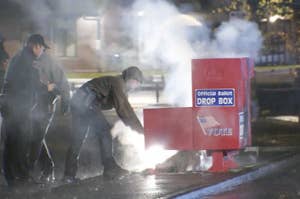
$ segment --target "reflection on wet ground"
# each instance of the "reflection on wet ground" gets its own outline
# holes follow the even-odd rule
[[[236,156],[236,160],[240,163],[241,167],[230,171],[226,173],[194,172],[172,173],[157,173],[157,175],[146,175],[142,173],[133,173],[129,176],[120,179],[108,181],[103,179],[101,175],[81,180],[80,182],[71,184],[64,184],[59,181],[50,185],[40,185],[42,184],[29,185],[11,190],[6,187],[2,184],[0,188],[0,198],[38,198],[89,198],[133,198],[137,199],[142,198],[168,198],[186,192],[216,184],[225,180],[233,178],[246,173],[267,164],[272,161],[274,157],[281,158],[288,157],[291,152],[280,149],[276,152],[276,156],[274,156],[274,151],[262,150],[251,148],[247,151],[244,151]],[[86,172],[83,169],[81,175]]]
[[[189,191],[196,188],[208,186],[224,180],[241,174],[258,166],[268,163],[268,161],[278,157],[288,155],[290,149],[286,150],[286,144],[293,140],[297,141],[294,136],[289,136],[287,140],[277,139],[283,136],[290,135],[295,135],[294,131],[299,128],[294,128],[296,124],[293,124],[288,127],[276,126],[272,122],[268,123],[265,121],[259,121],[255,127],[254,137],[255,143],[268,144],[272,139],[276,140],[271,147],[265,147],[263,152],[256,147],[248,148],[248,151],[241,151],[236,160],[243,167],[231,171],[227,173],[210,173],[206,172],[186,173],[173,173],[153,175],[149,175],[135,174],[117,181],[107,181],[103,180],[101,175],[102,171],[101,160],[98,144],[94,134],[90,134],[83,147],[81,154],[78,177],[85,179],[76,184],[71,184],[65,185],[60,182],[64,167],[64,161],[69,139],[70,132],[66,125],[69,121],[69,118],[57,118],[56,125],[51,128],[47,138],[56,166],[55,170],[56,174],[57,182],[51,185],[46,185],[38,184],[25,186],[13,190],[6,187],[2,174],[0,177],[0,198],[55,198],[136,198],[147,198],[170,197],[185,191]],[[112,123],[115,121],[115,115],[108,111],[107,115],[109,116]],[[283,143],[281,148],[276,148],[273,146],[278,146],[278,143]],[[237,197],[235,192],[228,198],[233,198]],[[269,124],[272,128],[267,128]],[[257,138],[261,139],[258,143]]]
[[[291,167],[289,167],[280,172],[252,182],[240,185],[241,186],[234,187],[226,192],[210,196],[204,198],[206,199],[264,199],[268,198],[273,199],[273,198],[280,199],[296,199],[300,198],[300,163]]]

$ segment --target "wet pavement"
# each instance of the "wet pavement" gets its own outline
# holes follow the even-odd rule
[[[158,173],[155,175],[146,175],[139,173],[133,174],[122,179],[109,181],[103,179],[101,175],[85,179],[77,183],[69,184],[63,184],[59,181],[50,185],[30,185],[13,190],[10,190],[2,184],[0,188],[0,199],[11,198],[58,198],[65,199],[70,198],[74,199],[85,198],[120,198],[124,199],[155,198],[199,198],[220,192],[235,186],[276,172],[292,164],[299,162],[298,148],[292,147],[272,147],[272,151],[270,147],[258,148],[253,147],[246,150],[248,151],[242,151],[235,157],[236,161],[240,164],[239,168],[223,173],[197,172],[171,173]]]
[[[200,198],[223,191],[232,187],[276,172],[298,162],[299,147],[297,146],[300,136],[296,136],[300,128],[296,124],[288,125],[282,124],[278,129],[278,122],[267,125],[264,120],[253,128],[253,144],[266,147],[250,147],[245,150],[241,150],[239,154],[235,156],[235,160],[240,164],[239,168],[231,170],[225,173],[211,173],[206,171],[198,172],[166,173],[156,173],[156,175],[133,174],[122,179],[114,181],[107,181],[102,178],[101,173],[102,172],[101,159],[99,155],[99,147],[94,135],[91,133],[83,146],[81,153],[78,175],[82,179],[79,183],[69,184],[64,184],[59,181],[62,177],[64,164],[64,160],[70,136],[70,131],[66,125],[70,120],[69,116],[64,118],[56,118],[55,124],[51,129],[47,138],[48,143],[56,165],[55,169],[56,173],[57,182],[49,185],[37,184],[24,186],[17,189],[8,189],[2,175],[0,177],[0,199],[11,198],[28,198],[32,199],[49,198],[74,199],[85,198],[114,198],[128,199],[151,198]],[[144,104],[140,102],[144,100],[136,98],[131,99],[135,102],[135,109],[140,113]],[[116,120],[115,114],[110,112],[105,113],[113,124]],[[156,102],[150,99],[149,104]],[[154,96],[154,92],[149,94]],[[293,146],[289,146],[294,142]]]
[[[232,189],[226,191],[218,194],[213,194],[203,198],[208,199],[300,199],[300,193],[300,163],[298,163],[293,165],[271,175],[264,177],[266,178],[261,178],[251,182],[242,184],[238,186],[233,186]]]

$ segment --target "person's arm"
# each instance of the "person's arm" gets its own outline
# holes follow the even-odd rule
[[[51,62],[50,76],[51,82],[49,82],[48,87],[49,92],[51,92],[55,95],[60,95],[61,97],[61,107],[62,113],[64,113],[68,112],[69,108],[70,96],[70,90],[69,83],[65,74],[62,68],[58,62],[52,58],[49,57],[49,62]]]
[[[129,126],[134,130],[140,133],[144,133],[144,129],[142,125],[139,120],[130,104],[126,95],[123,91],[121,85],[119,85],[117,84],[112,86],[112,94],[114,106],[118,115],[120,118],[125,124],[125,125]]]

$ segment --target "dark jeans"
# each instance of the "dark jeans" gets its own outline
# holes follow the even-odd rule
[[[34,113],[35,114],[21,113],[23,112],[14,113],[9,116],[3,120],[3,128],[5,136],[4,144],[3,159],[3,168],[5,177],[8,183],[13,185],[14,181],[19,180],[27,181],[30,177],[30,170],[31,172],[38,161],[42,172],[46,174],[48,173],[50,174],[53,170],[54,164],[49,152],[48,153],[46,142],[44,141],[45,133],[45,127],[47,123],[47,112],[43,109],[39,109],[38,114]]]
[[[78,167],[78,161],[80,153],[81,148],[87,136],[88,132],[95,132],[98,138],[99,143],[101,152],[101,156],[102,164],[105,166],[113,161],[112,146],[112,137],[110,133],[111,126],[106,119],[102,112],[100,107],[95,105],[96,98],[91,95],[94,95],[92,91],[86,91],[79,89],[74,95],[71,102],[72,122],[71,141],[70,146],[68,150],[66,158],[65,171],[65,176],[70,177],[75,177]]]
[[[18,118],[14,119],[10,117],[4,119],[3,124],[5,127],[5,138],[4,142],[3,161],[3,167],[4,175],[6,179],[8,184],[13,184],[17,180],[29,180],[29,165],[27,157],[28,152],[29,136],[28,137],[29,131],[29,122],[24,120],[23,121]]]

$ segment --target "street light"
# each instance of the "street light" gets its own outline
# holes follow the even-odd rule
[[[279,19],[283,20],[284,18],[284,17],[276,14],[276,15],[271,16],[269,17],[269,21],[270,23],[274,23]]]

